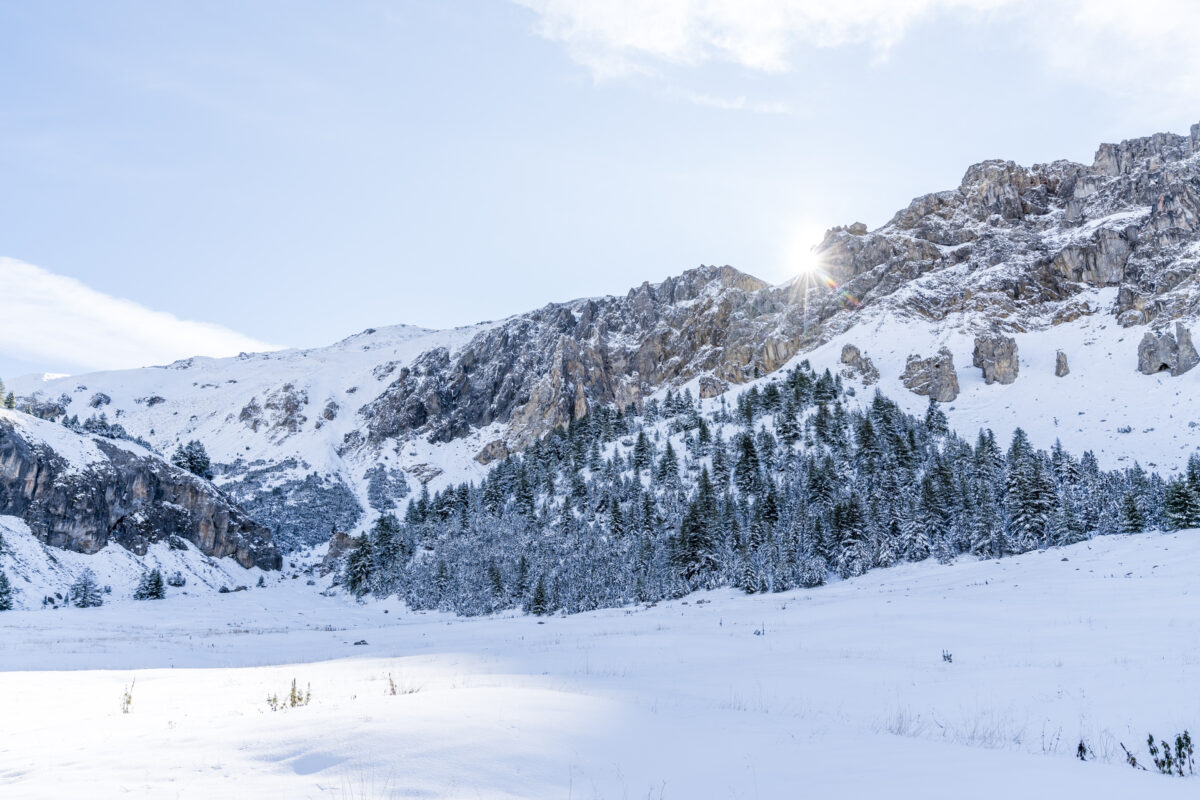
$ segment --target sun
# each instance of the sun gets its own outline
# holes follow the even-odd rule
[[[823,237],[823,228],[807,221],[794,224],[788,236],[787,259],[787,271],[794,276],[809,281],[822,274],[822,260],[816,250]]]

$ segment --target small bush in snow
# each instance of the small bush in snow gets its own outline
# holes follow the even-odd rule
[[[1153,733],[1148,735],[1147,745],[1151,760],[1157,770],[1164,775],[1173,775],[1181,777],[1195,774],[1194,747],[1189,731],[1185,730],[1180,734],[1176,734],[1173,746],[1165,740],[1160,740],[1156,743]],[[1148,770],[1122,743],[1120,745],[1125,754],[1127,763],[1135,769]]]
[[[299,692],[296,679],[293,679],[290,690],[286,696],[281,700],[278,695],[270,695],[267,699],[267,704],[271,711],[277,711],[289,708],[293,708],[307,706],[311,701],[311,685],[307,686],[305,692]]]
[[[175,571],[167,580],[167,585],[172,587],[179,588],[186,586],[186,580],[180,571]]]
[[[130,714],[132,707],[132,694],[135,683],[135,681],[125,687],[121,699],[121,703],[120,705],[122,714]]]

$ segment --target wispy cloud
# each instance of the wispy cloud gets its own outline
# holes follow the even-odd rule
[[[709,62],[726,62],[771,74],[791,69],[791,52],[799,45],[830,47],[861,43],[883,51],[900,41],[910,25],[939,11],[958,8],[988,10],[1009,4],[1015,0],[848,0],[842,3],[825,0],[653,0],[513,0],[538,14],[537,32],[545,38],[562,43],[575,60],[588,67],[599,80],[653,71],[657,64],[696,66]]]
[[[192,355],[229,356],[242,352],[273,350],[279,348],[215,324],[183,320],[165,312],[150,310],[136,303],[99,292],[74,279],[14,259],[0,258],[0,353],[20,361],[46,364],[54,368],[119,369],[166,363]]]
[[[665,67],[694,67],[721,62],[763,73],[782,73],[793,69],[798,47],[828,48],[855,45],[868,47],[882,60],[915,26],[949,14],[986,21],[997,11],[1016,34],[1012,46],[1027,50],[1044,63],[1048,78],[1070,81],[1107,94],[1194,103],[1200,92],[1200,49],[1194,46],[1195,33],[1200,30],[1200,4],[1192,0],[1141,0],[1134,9],[1124,0],[795,0],[512,0],[537,14],[536,33],[565,47],[571,58],[589,69],[597,81],[657,73]]]

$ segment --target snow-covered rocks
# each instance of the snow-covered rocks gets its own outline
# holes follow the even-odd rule
[[[113,542],[138,555],[145,555],[151,543],[189,542],[209,557],[231,557],[245,568],[279,569],[282,560],[268,530],[251,520],[208,482],[170,464],[136,445],[78,434],[63,427],[15,412],[0,411],[0,514],[19,516],[43,543],[79,553],[95,553]]]
[[[850,377],[860,377],[864,385],[871,385],[877,383],[880,377],[878,370],[870,359],[853,344],[845,344],[842,349],[840,361],[848,367],[842,372]]]

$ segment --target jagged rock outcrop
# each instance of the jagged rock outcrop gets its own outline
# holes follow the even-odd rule
[[[1177,360],[1174,374],[1177,375],[1185,373],[1195,367],[1200,361],[1200,357],[1193,343],[1189,330],[1182,323],[1177,322],[1175,328],[1177,347]]]
[[[1056,377],[1063,377],[1070,373],[1068,361],[1066,354],[1061,350],[1056,351],[1055,374]]]
[[[211,484],[156,457],[139,453],[100,438],[80,437],[51,424],[63,453],[6,419],[0,418],[0,514],[21,517],[44,544],[83,553],[94,553],[113,541],[142,556],[151,542],[166,541],[175,546],[184,539],[211,557],[232,557],[245,568],[280,569],[282,560],[269,531],[248,518]],[[88,454],[86,463],[80,463],[80,452]]]
[[[870,359],[855,346],[850,344],[843,345],[840,361],[848,366],[844,373],[848,377],[860,377],[865,385],[871,385],[877,382],[880,376],[878,370]]]
[[[464,436],[473,428],[497,422],[509,423],[508,448],[517,451],[552,429],[584,416],[596,403],[626,408],[665,385],[679,384],[699,375],[727,383],[741,383],[780,368],[804,342],[802,312],[786,289],[778,289],[730,267],[700,267],[657,285],[645,283],[622,298],[610,297],[550,305],[481,332],[458,351],[436,347],[396,370],[387,389],[360,410],[367,432],[364,442],[352,437],[345,442],[350,449],[416,433],[440,442]]]
[[[929,358],[923,359],[918,355],[910,355],[907,360],[905,369],[901,377],[902,384],[916,394],[930,397],[939,402],[951,402],[957,398],[959,391],[957,377],[952,355],[949,350],[943,347],[937,354]]]
[[[975,337],[973,356],[973,366],[980,368],[987,385],[995,383],[1010,384],[1017,379],[1019,368],[1017,346],[1014,338],[996,334],[984,334]]]
[[[1115,313],[1126,326],[1200,312],[1200,292],[1195,276],[1200,250],[1193,246],[1200,234],[1200,151],[1196,125],[1190,135],[1160,134],[1099,147],[1092,166],[1063,161],[1026,167],[997,159],[970,166],[958,188],[918,197],[882,228],[868,233],[859,226],[831,229],[817,251],[843,292],[861,303],[871,303],[909,286],[897,304],[926,318],[941,319],[956,311],[979,311],[992,321],[1025,328],[1059,321],[1045,304],[1063,305],[1084,288],[1120,286]],[[839,311],[836,298],[826,298],[811,311],[821,321]]]
[[[1195,367],[1200,360],[1191,338],[1189,330],[1181,323],[1177,322],[1174,333],[1149,331],[1145,333],[1138,347],[1138,370],[1144,374],[1154,374],[1168,370],[1172,376],[1178,376]]]

